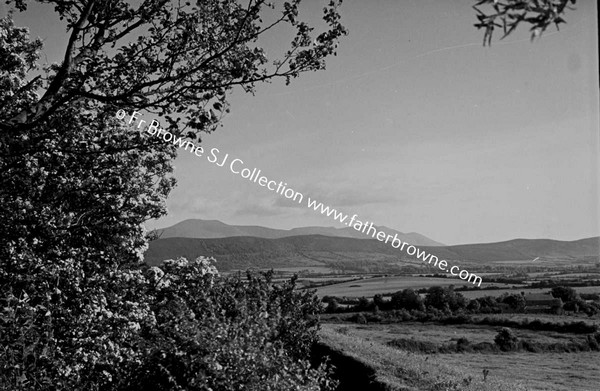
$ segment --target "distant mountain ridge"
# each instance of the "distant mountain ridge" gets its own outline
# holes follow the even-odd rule
[[[242,236],[213,239],[201,239],[174,237],[152,241],[145,255],[146,262],[153,265],[158,264],[164,260],[183,256],[189,259],[194,259],[200,255],[216,257],[217,267],[223,271],[249,268],[271,268],[316,266],[335,267],[344,264],[357,264],[378,267],[390,262],[395,263],[403,259],[414,258],[388,244],[372,239],[362,239],[316,235],[303,235],[272,239]],[[553,259],[559,259],[566,262],[582,257],[597,257],[600,253],[600,237],[594,237],[575,241],[562,241],[543,239],[517,239],[503,242],[434,247],[419,246],[420,248],[437,256],[441,259],[487,263],[524,260],[533,262],[535,258],[542,258],[542,262]]]
[[[361,239],[373,238],[351,227],[340,228],[312,226],[295,228],[288,230],[270,228],[259,226],[230,225],[217,220],[188,219],[169,227],[157,230],[158,235],[162,239],[178,237],[179,238],[211,239],[246,236],[267,239],[277,239],[294,236],[315,235]],[[399,239],[405,242],[418,246],[445,246],[444,244],[433,240],[425,236],[415,232],[405,233],[383,226],[373,226],[379,230],[392,235],[397,234]]]

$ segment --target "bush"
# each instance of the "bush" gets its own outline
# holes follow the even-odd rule
[[[456,351],[459,352],[467,352],[472,350],[472,348],[470,342],[467,338],[461,337],[456,342]]]
[[[518,345],[518,338],[514,334],[511,329],[507,328],[502,328],[499,332],[494,339],[495,344],[503,351],[513,351],[517,349]]]
[[[534,353],[539,353],[544,351],[544,348],[537,343],[527,340],[521,340],[523,341],[519,341],[519,349],[521,349]]]
[[[167,261],[159,267],[113,273],[110,280],[102,280],[103,290],[83,297],[78,302],[57,292],[56,303],[45,303],[44,310],[36,303],[12,300],[11,304],[20,306],[19,313],[4,310],[0,319],[0,339],[4,348],[0,353],[0,389],[28,390],[65,389],[76,390],[134,390],[163,391],[177,389],[252,390],[303,388],[318,389],[322,385],[329,390],[334,386],[325,367],[311,368],[309,361],[310,348],[317,338],[318,323],[315,314],[320,311],[319,301],[311,292],[295,290],[295,279],[278,286],[271,282],[272,274],[251,274],[246,276],[220,277],[207,259],[200,258],[193,262],[182,259]],[[73,309],[84,315],[77,318],[68,315]]]
[[[600,333],[594,333],[596,334],[591,334],[587,336],[588,347],[589,346],[591,350],[598,351],[600,351]]]
[[[329,301],[327,306],[325,312],[330,313],[335,313],[340,311],[340,307],[338,302],[335,298],[331,298]]]
[[[475,352],[488,353],[498,352],[498,346],[494,344],[487,342],[482,342],[471,346]]]
[[[503,297],[502,300],[503,303],[508,305],[511,309],[517,312],[522,312],[525,310],[526,306],[526,302],[524,296],[520,294],[511,294]]]
[[[368,299],[365,297],[361,297],[358,302],[354,307],[354,311],[359,311],[357,312],[364,311],[368,311],[372,309],[373,307],[373,302]]]
[[[467,310],[471,311],[473,313],[479,313],[481,306],[478,300],[470,300],[467,306]]]
[[[349,318],[349,320],[359,324],[367,324],[367,319],[363,313],[358,313]]]
[[[413,352],[430,354],[436,353],[440,350],[437,345],[431,342],[420,341],[409,339],[399,338],[388,342],[388,345],[402,350]]]
[[[556,298],[560,298],[564,303],[577,300],[579,296],[578,295],[576,290],[570,287],[561,286],[557,286],[553,288],[551,292],[552,296]]]

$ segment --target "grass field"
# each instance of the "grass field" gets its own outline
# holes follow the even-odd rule
[[[317,295],[322,297],[327,295],[331,296],[366,297],[371,297],[376,294],[393,293],[408,288],[427,288],[433,286],[445,286],[454,285],[457,287],[465,285],[472,286],[461,279],[421,277],[399,276],[391,276],[389,277],[382,277],[370,278],[359,281],[355,281],[326,286],[317,289]],[[512,287],[512,285],[494,283],[493,285],[500,286]],[[481,287],[489,286],[491,284],[482,283]]]
[[[468,299],[472,299],[487,296],[491,296],[496,297],[501,295],[504,293],[515,293],[519,294],[523,291],[526,295],[528,294],[541,293],[546,293],[550,291],[550,288],[537,288],[535,289],[510,289],[488,290],[462,291],[460,293]],[[573,288],[579,293],[600,293],[600,286],[590,286],[586,287],[577,287]]]
[[[538,313],[532,314],[533,313],[508,313],[504,314],[497,314],[489,315],[483,314],[471,316],[475,319],[481,319],[487,317],[499,318],[517,321],[521,321],[525,319],[530,320],[538,319],[544,322],[560,323],[567,322],[583,322],[587,324],[594,325],[592,324],[600,325],[600,315],[595,315],[594,317],[590,317],[582,313],[571,314],[567,315],[542,314]]]
[[[473,344],[484,342],[492,343],[500,327],[494,326],[466,324],[456,325],[440,325],[431,323],[411,322],[402,322],[393,324],[342,325],[350,328],[353,334],[369,341],[376,341],[384,344],[396,338],[413,339],[417,341],[430,342],[438,344],[450,344],[461,338],[466,338]],[[543,343],[556,343],[586,340],[586,334],[573,334],[550,331],[537,331],[525,329],[513,329],[516,336],[520,339],[534,340]]]
[[[469,325],[445,326],[408,322],[399,324],[385,325],[325,324],[321,333],[326,341],[336,346],[340,346],[348,352],[369,362],[377,368],[379,374],[399,389],[407,384],[406,373],[412,374],[408,383],[413,387],[403,389],[425,390],[436,389],[431,387],[433,374],[458,382],[469,376],[476,380],[468,387],[457,389],[466,390],[598,391],[600,382],[600,352],[562,353],[510,353],[494,354],[472,353],[446,354],[428,354],[412,353],[392,348],[386,345],[388,341],[398,338],[405,338],[438,343],[448,343],[462,337],[468,338],[472,342],[491,342],[498,328]],[[550,332],[539,332],[528,330],[514,330],[520,338],[533,339],[540,342],[554,342],[582,338],[578,335]],[[490,371],[487,382],[483,382],[482,375],[484,368]],[[402,379],[397,378],[398,373],[404,374]]]
[[[540,354],[526,353],[501,354],[497,355],[479,354],[441,354],[437,357],[450,365],[456,365],[476,373],[481,373],[485,367],[490,371],[491,375],[514,380],[522,384],[526,384],[532,390],[557,391],[600,391],[600,352],[580,352],[578,353],[545,353],[540,358]]]
[[[337,325],[325,324],[320,333],[321,340],[326,344],[373,369],[375,373],[374,380],[385,384],[388,391],[431,391],[450,390],[473,391],[526,391],[533,390],[516,381],[508,380],[492,374],[484,383],[482,374],[475,369],[464,369],[462,365],[456,365],[434,355],[428,356],[409,353],[387,346],[376,341],[367,340]]]

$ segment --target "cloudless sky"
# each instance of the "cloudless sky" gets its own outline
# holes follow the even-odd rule
[[[599,178],[600,162],[596,1],[577,1],[576,11],[568,11],[560,32],[553,27],[532,44],[526,26],[502,42],[496,37],[491,48],[482,47],[483,32],[473,27],[476,20],[471,0],[345,1],[341,10],[343,21],[350,31],[338,49],[338,57],[329,58],[326,71],[304,75],[287,86],[281,81],[259,87],[255,97],[237,91],[231,98],[232,110],[217,132],[203,137],[204,149],[216,148],[244,161],[246,167],[259,169],[270,179],[287,182],[289,187],[359,218],[407,232],[415,231],[446,244],[500,241],[515,238],[545,238],[571,240],[600,235]],[[164,227],[188,218],[217,219],[227,223],[287,228],[310,225],[333,226],[335,221],[230,172],[184,151],[176,161],[178,185],[168,201],[169,215],[147,225],[151,228]],[[30,26],[33,35],[45,37],[49,61],[61,59],[65,30],[57,30],[55,14],[38,9],[17,18],[20,24]],[[307,0],[302,14],[312,20],[321,14],[322,1]],[[280,36],[263,41],[270,54],[286,47]]]

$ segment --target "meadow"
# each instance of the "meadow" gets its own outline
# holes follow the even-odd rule
[[[472,284],[465,283],[463,280],[451,278],[418,277],[416,276],[390,276],[388,277],[380,277],[366,278],[359,281],[353,281],[330,285],[317,288],[317,295],[322,296],[371,297],[377,294],[390,294],[408,288],[418,289],[421,288],[428,288],[434,286],[447,286],[454,285],[455,287],[472,286]],[[514,285],[494,283],[492,284],[483,282],[480,287],[494,286],[510,288]]]
[[[398,324],[371,324],[365,325],[328,323],[324,325],[321,334],[322,339],[342,349],[348,354],[366,362],[377,370],[378,378],[383,380],[392,390],[433,390],[437,389],[478,390],[583,391],[597,391],[600,383],[600,352],[560,353],[533,353],[513,352],[489,354],[483,353],[429,354],[411,352],[389,346],[389,342],[399,337],[441,344],[454,342],[461,338],[466,338],[473,343],[493,341],[498,328],[468,325],[452,326],[406,322]],[[516,330],[518,337],[544,342],[552,342],[584,338],[580,335],[524,330]],[[444,381],[446,385],[456,384],[458,388],[435,388]],[[483,380],[483,370],[489,370],[487,381]]]
[[[379,386],[370,389],[435,391],[444,390],[462,391],[473,390],[600,391],[600,352],[594,340],[599,341],[600,314],[591,315],[584,312],[567,310],[554,313],[548,308],[544,310],[517,310],[501,305],[483,312],[466,308],[453,312],[430,309],[410,313],[390,307],[389,294],[409,288],[417,290],[435,286],[460,288],[465,285],[461,280],[415,275],[384,276],[372,275],[345,275],[353,281],[329,279],[328,284],[317,288],[317,296],[338,297],[338,310],[322,315],[323,327],[320,333],[322,341],[363,366],[353,367],[354,372],[367,371]],[[580,282],[598,280],[598,267],[588,270],[576,268],[552,269],[527,273],[518,268],[502,273],[486,273],[482,287],[497,287],[501,289],[457,291],[469,302],[487,296],[498,298],[495,305],[503,300],[499,298],[505,294],[549,293],[554,285],[570,286],[580,295],[600,292],[600,286],[577,286]],[[506,326],[517,342],[515,347],[506,351],[494,340]],[[343,301],[364,297],[372,304],[362,308]],[[373,299],[376,294],[384,294],[384,298],[375,307]],[[322,276],[313,283],[324,283],[328,278]],[[353,382],[356,375],[344,372]],[[423,299],[428,295],[422,291],[418,296]],[[305,284],[312,278],[306,275]],[[339,391],[352,390],[351,386]]]
[[[442,390],[483,391],[528,391],[532,389],[517,381],[507,380],[500,376],[493,375],[484,380],[483,374],[475,369],[454,365],[440,357],[419,355],[393,348],[377,341],[369,340],[355,334],[350,328],[332,324],[324,324],[320,333],[321,341],[326,344],[333,347],[347,357],[363,365],[364,375],[369,377],[371,382],[377,384],[369,389],[383,389],[391,391]],[[338,391],[348,391],[354,389],[352,384],[342,384]],[[360,375],[354,372],[354,376]]]
[[[467,298],[470,299],[478,298],[486,296],[491,296],[496,297],[506,293],[512,294],[515,293],[519,294],[523,291],[526,295],[531,294],[548,293],[550,290],[550,288],[534,288],[522,289],[516,288],[518,289],[509,289],[487,290],[461,291],[461,294]],[[586,287],[573,287],[579,293],[600,293],[600,286],[590,286]]]
[[[558,353],[544,353],[542,358],[538,353],[517,353],[491,355],[485,354],[442,354],[437,357],[450,365],[455,365],[479,374],[484,369],[488,369],[492,375],[502,378],[512,379],[519,383],[524,384],[531,390],[558,391],[596,391],[600,389],[600,354],[596,352]]]

